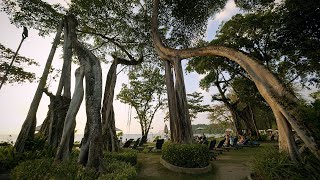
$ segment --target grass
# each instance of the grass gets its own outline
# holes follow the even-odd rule
[[[161,152],[155,153],[148,153],[146,152],[138,153],[138,179],[146,180],[155,179],[153,180],[162,179],[168,179],[166,180],[175,179],[191,180],[194,179],[208,180],[215,179],[246,179],[246,176],[251,173],[251,169],[250,164],[252,159],[256,156],[260,154],[267,146],[271,146],[276,145],[273,143],[265,143],[258,147],[246,147],[242,149],[236,150],[232,150],[229,152],[224,152],[223,154],[218,156],[218,160],[210,161],[213,166],[213,170],[208,173],[200,175],[195,175],[179,173],[173,172],[167,169],[160,164],[159,159],[161,156]]]

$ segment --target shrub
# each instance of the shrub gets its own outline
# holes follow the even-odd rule
[[[31,179],[29,180],[36,179],[49,179],[50,177],[50,173],[52,169],[52,167],[53,159],[49,158],[45,158],[47,159],[43,159],[29,160],[21,163],[17,166],[11,171],[11,178],[14,179]]]
[[[210,160],[208,147],[206,145],[198,144],[177,144],[169,142],[165,142],[163,146],[162,151],[162,158],[171,164],[175,165],[176,166],[190,168],[199,168],[204,167],[209,165],[209,160]]]
[[[99,179],[109,179],[118,180],[129,179],[127,180],[135,179],[137,175],[136,169],[128,163],[123,162],[114,160],[107,162],[106,166],[105,164],[107,174],[106,172],[99,177]]]
[[[262,141],[266,141],[268,136],[265,134],[261,135],[260,134],[260,139],[258,140]]]
[[[137,153],[134,151],[124,151],[122,152],[104,152],[104,156],[107,161],[109,161],[111,159],[115,159],[119,161],[125,162],[131,164],[133,166],[135,166],[137,163]]]
[[[54,162],[53,158],[45,158],[43,159],[29,160],[21,163],[12,170],[11,175],[12,179],[69,179],[128,179],[135,179],[137,175],[135,168],[129,164],[124,162],[118,161],[114,159],[110,161],[104,163],[104,170],[101,174],[93,169],[85,168],[77,163],[75,160],[59,162]]]
[[[10,169],[17,165],[17,162],[14,153],[14,149],[12,145],[10,144],[6,144],[2,146],[0,146],[0,168],[6,169]]]
[[[273,147],[269,147],[263,151],[260,155],[255,158],[252,163],[254,172],[257,179],[319,179],[319,172],[311,171],[311,167],[314,167],[309,162],[299,163],[291,161],[289,155],[283,152],[279,152],[277,148]]]

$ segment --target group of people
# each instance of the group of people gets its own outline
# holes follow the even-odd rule
[[[226,133],[224,141],[223,146],[226,147],[237,145],[244,145],[244,144],[246,140],[246,139],[243,135],[239,135],[235,137],[232,136],[229,131],[226,131]]]
[[[201,144],[208,144],[209,142],[208,143],[208,139],[204,134],[204,133],[200,136],[195,136],[194,139],[195,142]]]

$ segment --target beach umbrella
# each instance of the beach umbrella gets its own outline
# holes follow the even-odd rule
[[[164,133],[167,134],[168,134],[169,131],[168,130],[167,124],[165,124],[164,129]]]
[[[195,130],[204,130],[206,128],[200,127],[199,127]]]

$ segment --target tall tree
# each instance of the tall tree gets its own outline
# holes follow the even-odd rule
[[[27,81],[31,82],[35,80],[35,74],[25,69],[26,65],[29,66],[38,66],[38,63],[34,60],[33,59],[18,55],[15,60],[15,61],[13,65],[8,73],[7,79],[5,83],[13,84],[14,83],[23,83]],[[9,63],[12,59],[15,53],[12,49],[8,48],[1,44],[0,45],[0,80],[1,82],[5,72],[8,68],[10,63]]]
[[[298,99],[289,91],[285,87],[278,79],[275,75],[270,72],[266,67],[259,63],[253,58],[237,50],[222,46],[208,46],[199,48],[187,49],[174,49],[164,46],[160,38],[158,28],[159,0],[154,0],[152,23],[153,39],[155,48],[162,59],[169,59],[172,61],[178,62],[182,59],[198,56],[223,56],[239,64],[250,76],[261,94],[271,107],[275,115],[279,130],[283,133],[282,145],[281,149],[288,152],[293,160],[300,160],[300,154],[294,144],[291,128],[295,129],[298,134],[313,154],[320,160],[320,152],[316,143],[309,129],[303,124],[299,122],[302,118],[299,114],[299,110],[297,107]]]
[[[141,141],[146,142],[149,131],[156,112],[164,105],[163,101],[165,92],[164,85],[165,84],[163,75],[160,74],[160,69],[157,67],[144,67],[140,70],[138,72],[132,71],[129,74],[129,78],[130,82],[129,85],[123,84],[120,93],[116,96],[121,102],[126,103],[130,105],[135,108],[137,116],[135,117],[138,121],[140,123],[142,135]]]

